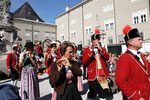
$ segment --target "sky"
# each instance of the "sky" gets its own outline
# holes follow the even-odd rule
[[[14,12],[19,8],[26,2],[28,2],[34,10],[42,20],[43,20],[47,23],[55,24],[55,17],[64,12],[65,12],[65,9],[66,5],[69,5],[70,7],[71,8],[76,5],[83,1],[84,0],[9,0],[11,1],[10,12]]]

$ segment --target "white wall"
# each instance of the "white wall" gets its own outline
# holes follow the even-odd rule
[[[143,42],[142,46],[143,46],[139,51],[143,53],[146,52],[150,52],[150,41],[145,41],[147,42]],[[125,52],[127,48],[126,49],[126,45],[122,45],[121,48],[122,46],[122,52],[124,53]]]

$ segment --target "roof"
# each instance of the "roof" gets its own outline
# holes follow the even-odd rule
[[[32,20],[36,21],[37,20],[40,22],[44,22],[37,14],[33,9],[27,1],[26,3],[25,3],[19,8],[14,12],[14,18],[20,18],[25,19]]]
[[[32,23],[45,24],[46,25],[56,26],[58,25],[54,24],[44,22],[40,22],[32,20],[25,19],[19,18],[14,18],[13,20],[23,21]]]

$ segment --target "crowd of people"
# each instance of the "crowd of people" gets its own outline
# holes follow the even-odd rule
[[[150,53],[146,53],[145,55],[137,51],[142,47],[142,41],[137,28],[133,28],[128,25],[123,28],[124,37],[127,48],[126,52],[119,56],[114,53],[108,53],[106,49],[102,46],[101,42],[101,38],[100,31],[96,28],[94,33],[91,37],[91,45],[82,49],[79,55],[78,52],[78,48],[72,43],[66,40],[57,47],[57,42],[52,42],[48,47],[44,56],[43,52],[42,43],[40,42],[36,48],[33,42],[28,42],[24,45],[25,49],[22,53],[18,54],[19,45],[13,45],[13,52],[8,55],[7,60],[7,67],[9,72],[11,73],[12,85],[16,86],[18,79],[21,79],[20,94],[21,100],[40,100],[40,94],[38,76],[38,68],[42,66],[42,59],[44,59],[44,63],[47,69],[47,73],[49,76],[49,83],[51,86],[51,90],[52,96],[51,100],[82,100],[80,92],[84,90],[82,83],[82,79],[87,79],[89,87],[89,91],[88,91],[86,100],[94,100],[98,96],[100,100],[113,100],[113,95],[121,91],[123,95],[123,100],[150,100],[150,64],[145,56],[149,57]],[[83,73],[82,71],[81,67],[83,69]],[[83,74],[83,78],[81,77]]]

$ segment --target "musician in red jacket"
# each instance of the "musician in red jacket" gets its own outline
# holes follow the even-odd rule
[[[100,34],[99,34],[100,32],[97,28],[95,31],[95,34],[92,35],[91,38],[92,45],[86,48],[84,48],[82,62],[83,60],[83,63],[88,65],[87,70],[87,76],[89,87],[89,91],[87,99],[90,100],[95,99],[97,95],[98,94],[100,98],[112,98],[112,94],[110,88],[109,88],[107,79],[109,78],[108,70],[105,62],[106,61],[109,59],[109,55],[106,50],[107,49],[102,48],[100,40]]]
[[[19,60],[19,56],[18,51],[19,45],[17,44],[15,45],[13,45],[13,52],[8,54],[6,63],[8,71],[9,72],[10,72],[12,82],[11,80],[11,84],[15,86],[17,85],[17,82],[19,78],[19,64],[18,66]]]
[[[119,87],[123,94],[123,100],[150,100],[150,64],[143,55],[139,52],[138,51],[141,47],[142,49],[142,40],[140,36],[137,28],[132,28],[132,27],[128,25],[123,28],[123,32],[125,35],[124,39],[127,47],[127,51],[119,57],[118,61],[117,62],[116,79],[116,83],[118,87]]]
[[[50,48],[47,50],[48,54],[46,54],[45,60],[45,64],[48,68],[48,73],[50,76],[50,73],[51,63],[54,62],[60,58],[60,56],[58,52],[57,51],[57,46],[55,42],[54,42],[50,44]]]
[[[38,54],[39,60],[38,58],[38,63],[41,69],[42,67],[42,60],[44,57],[43,53],[42,42],[40,41],[37,46],[36,48],[35,46],[36,53]]]

